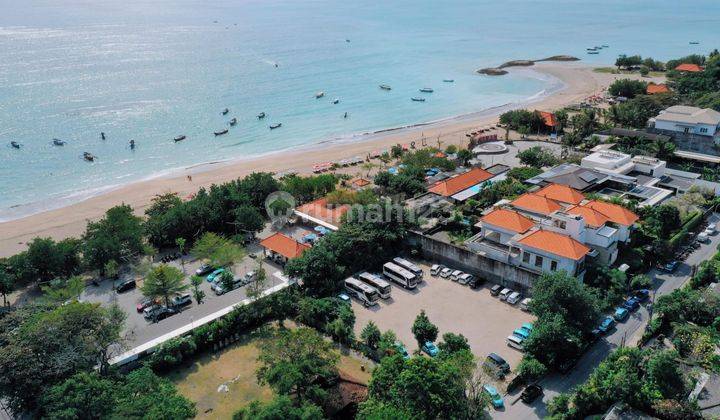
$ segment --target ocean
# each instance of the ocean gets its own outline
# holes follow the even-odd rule
[[[525,0],[369,1],[232,0],[200,1],[134,0],[0,0],[0,221],[68,204],[117,186],[203,163],[245,157],[335,139],[356,139],[358,134],[441,119],[535,98],[558,88],[558,82],[527,69],[502,77],[480,76],[474,70],[514,59],[535,59],[557,54],[575,55],[590,63],[612,64],[618,54],[639,54],[663,60],[692,53],[705,53],[720,45],[720,2],[713,0],[646,0],[638,1]],[[610,46],[597,55],[586,55],[585,48],[605,44]],[[97,156],[93,163],[82,160],[83,151]],[[229,128],[228,135],[214,137],[213,131]],[[65,146],[53,146],[53,137],[67,141]],[[23,145],[20,150],[10,147],[11,140]],[[392,91],[380,90],[379,84],[391,85]],[[423,86],[434,89],[433,93],[418,92]],[[411,97],[424,97],[426,102],[412,102]],[[268,127],[275,122],[283,125],[274,131]],[[237,118],[237,126],[229,127],[229,119]],[[188,136],[175,144],[174,136]],[[265,111],[265,119],[255,117]]]

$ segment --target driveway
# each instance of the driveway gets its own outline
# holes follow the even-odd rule
[[[538,399],[531,405],[527,405],[518,400],[514,405],[510,403],[517,399],[521,390],[516,391],[513,395],[506,395],[506,411],[491,413],[494,418],[520,419],[535,418],[543,418],[547,415],[546,408],[546,403],[559,394],[567,392],[578,385],[584,383],[597,366],[615,349],[626,343],[636,343],[642,334],[649,317],[647,304],[632,314],[630,318],[623,323],[618,323],[614,332],[595,343],[583,356],[573,370],[565,374],[554,373],[547,376],[540,381],[540,385],[546,390],[543,400]],[[649,301],[654,301],[658,296],[667,294],[680,287],[690,278],[693,268],[702,262],[709,259],[715,254],[720,243],[720,234],[716,234],[711,237],[710,243],[704,244],[679,265],[675,272],[667,273],[652,269],[647,274],[653,281],[654,296]],[[720,223],[720,215],[714,213],[708,219],[710,223]]]
[[[490,295],[489,289],[493,284],[485,284],[481,288],[474,290],[447,279],[430,276],[428,265],[416,263],[424,270],[424,281],[414,290],[407,290],[393,283],[391,298],[371,308],[366,308],[353,299],[352,305],[356,316],[355,331],[358,337],[370,319],[383,331],[392,329],[411,353],[418,348],[416,341],[410,329],[416,317],[423,308],[431,321],[439,328],[438,343],[445,332],[461,333],[467,338],[473,352],[479,358],[484,359],[490,351],[499,354],[514,368],[522,357],[522,353],[506,345],[505,338],[523,323],[533,321],[533,316]]]

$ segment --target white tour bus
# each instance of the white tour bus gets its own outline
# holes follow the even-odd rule
[[[385,299],[389,299],[391,296],[391,284],[378,276],[367,272],[363,272],[357,276],[359,280],[367,284],[377,290],[381,298]]]
[[[378,292],[372,287],[364,283],[357,279],[351,277],[345,280],[345,289],[350,295],[355,296],[365,307],[376,305],[379,298]]]
[[[394,263],[407,270],[414,274],[418,279],[418,281],[422,281],[423,277],[423,272],[421,268],[409,261],[399,257],[393,259]]]
[[[417,276],[411,272],[404,268],[392,262],[388,262],[383,265],[383,274],[390,279],[401,285],[406,288],[413,289],[417,286],[418,280]]]

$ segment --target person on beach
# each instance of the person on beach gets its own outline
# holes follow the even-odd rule
[[[192,182],[192,177],[191,175],[187,175],[187,180],[190,182]]]

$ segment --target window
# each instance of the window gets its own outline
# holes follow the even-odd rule
[[[553,260],[551,260],[550,266],[550,270],[553,271],[557,271],[558,262]]]
[[[543,263],[543,257],[539,256],[536,256],[535,261],[535,266],[538,267],[542,267]]]
[[[555,226],[560,228],[561,229],[566,229],[566,222],[564,221],[559,220],[555,220]]]
[[[523,256],[522,259],[524,263],[529,263],[530,261],[530,254],[527,252],[523,252]]]
[[[700,133],[707,133],[708,131],[708,129],[706,128],[700,128]]]

